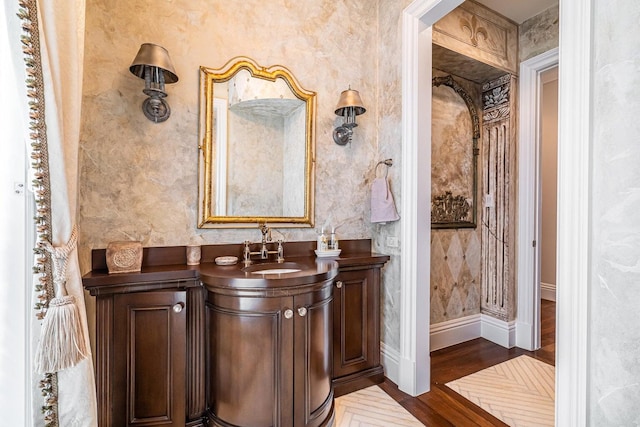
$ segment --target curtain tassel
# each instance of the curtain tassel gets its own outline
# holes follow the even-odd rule
[[[89,353],[87,349],[79,313],[76,305],[74,296],[65,296],[58,298],[53,298],[50,302],[42,327],[42,333],[35,359],[35,368],[38,373],[53,373],[74,366],[87,357]]]
[[[60,247],[54,247],[48,242],[44,242],[43,246],[51,255],[54,269],[53,274],[54,283],[57,291],[61,295],[51,299],[43,322],[41,335],[35,357],[35,368],[38,373],[53,373],[74,366],[89,355],[79,313],[74,296],[67,295],[66,288],[66,269],[69,254],[75,249],[77,242],[77,230],[74,226],[69,242],[65,245]]]

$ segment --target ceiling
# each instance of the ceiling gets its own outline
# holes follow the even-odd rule
[[[558,4],[559,0],[475,0],[478,2],[519,24],[554,5]]]

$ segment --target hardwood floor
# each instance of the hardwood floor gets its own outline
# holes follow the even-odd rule
[[[508,426],[501,421],[448,388],[446,383],[524,354],[535,358],[555,366],[555,302],[542,300],[541,311],[541,349],[532,352],[517,348],[507,349],[484,339],[480,338],[440,350],[431,353],[431,391],[414,398],[400,391],[394,383],[388,380],[379,386],[426,426]]]

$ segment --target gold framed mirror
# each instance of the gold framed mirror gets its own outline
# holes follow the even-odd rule
[[[315,113],[316,93],[302,88],[291,72],[283,66],[277,65],[266,68],[245,57],[235,57],[219,70],[200,66],[199,203],[198,228],[226,228],[255,227],[258,222],[281,227],[312,227],[314,207],[315,133]]]

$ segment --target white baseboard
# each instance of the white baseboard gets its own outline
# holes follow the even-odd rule
[[[541,298],[547,300],[556,302],[556,285],[547,283],[541,282],[540,286],[541,290]]]
[[[533,351],[535,346],[535,340],[533,337],[534,332],[533,329],[533,325],[524,321],[516,322],[516,346],[526,350]]]
[[[515,346],[516,338],[516,321],[506,322],[484,314],[477,314],[438,323],[430,326],[430,351],[434,351],[474,339],[482,337],[506,348],[511,348]],[[398,385],[400,377],[400,353],[381,341],[381,363],[384,368],[385,376]]]
[[[481,337],[481,314],[476,314],[431,325],[430,330],[430,351],[434,351],[473,339]]]
[[[399,373],[400,369],[400,353],[396,350],[387,345],[383,342],[380,343],[381,349],[381,363],[384,368],[384,372],[386,377],[396,384],[398,384],[400,375]]]
[[[484,314],[476,314],[431,325],[430,332],[430,351],[434,351],[474,339],[481,337],[507,348],[515,347],[516,339],[516,321],[506,322]]]
[[[511,348],[515,346],[516,330],[516,322],[512,321],[508,322],[500,320],[488,315],[482,314],[481,317],[481,333],[482,337],[497,344],[507,348]]]

